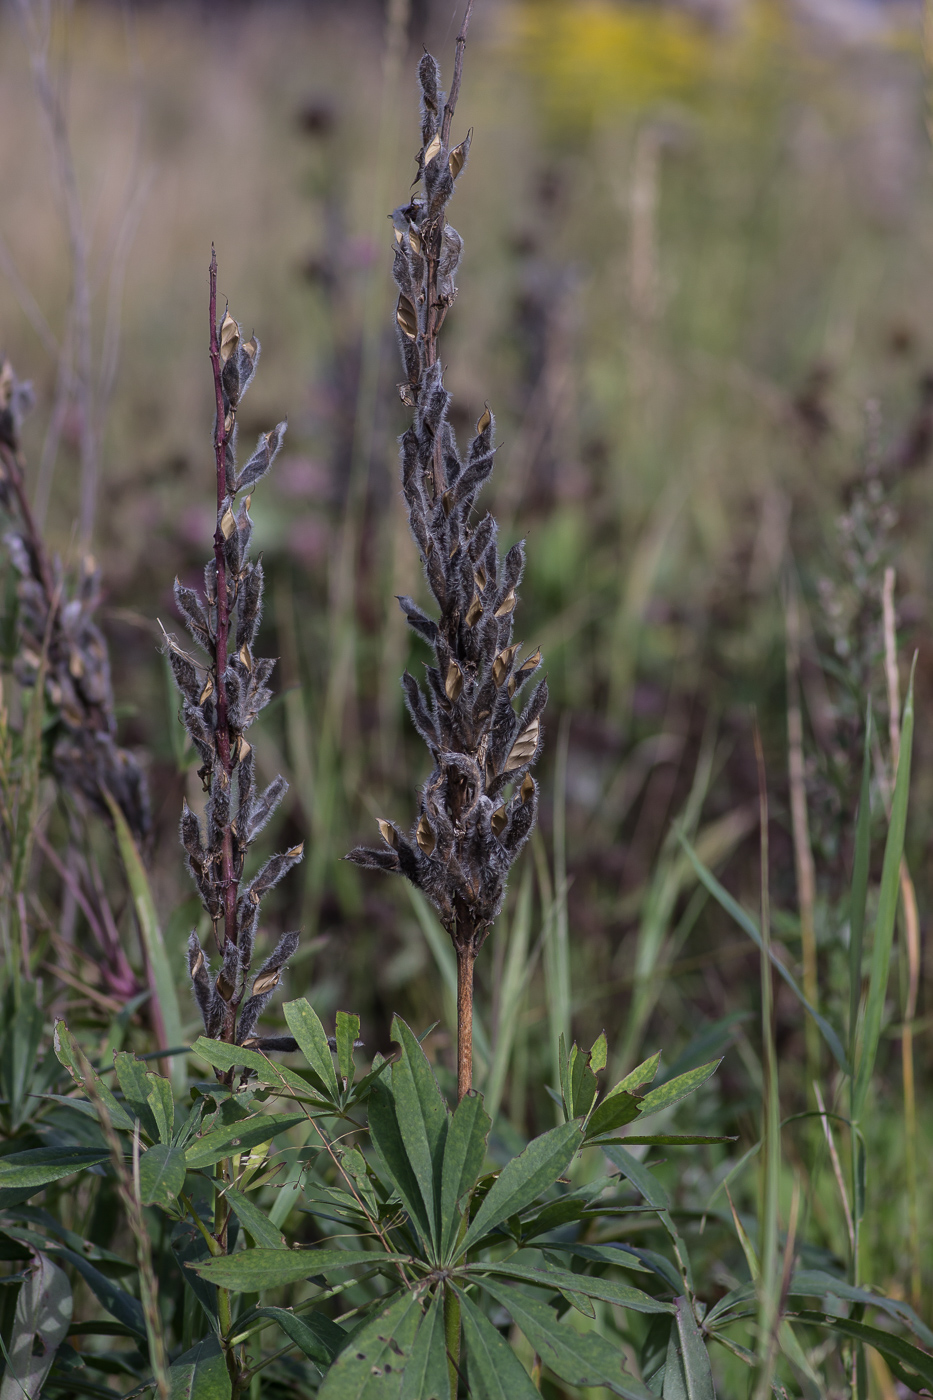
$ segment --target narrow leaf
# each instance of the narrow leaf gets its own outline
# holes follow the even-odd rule
[[[173,1205],[184,1186],[186,1173],[186,1162],[184,1150],[163,1142],[155,1145],[140,1155],[139,1172],[141,1199],[142,1205],[156,1205],[164,1207]]]
[[[428,1216],[418,1180],[412,1167],[402,1135],[392,1089],[383,1081],[378,1079],[373,1082],[368,1103],[369,1126],[371,1139],[387,1175],[395,1186],[415,1228],[426,1246],[430,1244],[431,1232]]]
[[[686,1400],[716,1400],[708,1353],[688,1299],[682,1296],[675,1299],[676,1323],[671,1330],[665,1374],[663,1396],[672,1398],[682,1396]]]
[[[71,1074],[76,1083],[84,1087],[84,1071],[87,1070],[97,1092],[107,1109],[114,1127],[127,1131],[133,1131],[134,1119],[116,1099],[111,1091],[87,1063],[86,1059],[82,1061],[79,1057],[74,1037],[63,1020],[55,1023],[53,1046],[57,1058]],[[91,1111],[96,1115],[96,1109]]]
[[[0,1189],[38,1187],[74,1174],[90,1166],[100,1164],[109,1160],[109,1153],[87,1149],[70,1148],[37,1148],[14,1153],[0,1158]]]
[[[670,1107],[697,1090],[716,1070],[723,1060],[721,1058],[698,1067],[666,1082],[650,1092],[641,1100],[640,1117],[644,1118]]]
[[[436,1246],[438,1242],[443,1151],[448,1125],[448,1112],[425,1054],[409,1027],[396,1016],[392,1025],[392,1037],[402,1048],[401,1055],[392,1068],[392,1088],[397,1116],[403,1142],[425,1206],[432,1240]]]
[[[442,1176],[441,1220],[442,1224],[441,1247],[442,1258],[447,1259],[456,1243],[462,1216],[457,1206],[465,1193],[472,1189],[482,1168],[486,1152],[486,1143],[491,1124],[480,1095],[467,1095],[460,1102],[450,1122],[445,1143]]]
[[[397,1400],[401,1381],[422,1315],[420,1302],[408,1291],[398,1296],[358,1333],[342,1351],[326,1375],[318,1393],[318,1400],[391,1400]]]
[[[284,1237],[267,1216],[249,1197],[232,1186],[228,1186],[224,1191],[224,1195],[241,1224],[248,1232],[256,1245],[274,1249],[282,1249],[286,1247]]]
[[[281,1132],[305,1121],[305,1114],[277,1115],[260,1114],[197,1136],[185,1152],[187,1166],[191,1171],[212,1165],[223,1158],[241,1153],[269,1140]]]
[[[449,1400],[451,1385],[445,1331],[443,1287],[437,1287],[427,1314],[420,1323],[404,1373],[399,1400]]]
[[[231,1395],[231,1383],[225,1358],[219,1340],[213,1335],[199,1342],[175,1361],[169,1370],[170,1400],[228,1400]]]
[[[890,1333],[869,1325],[848,1319],[816,1312],[804,1311],[794,1314],[788,1314],[791,1320],[797,1320],[822,1327],[838,1336],[866,1343],[880,1352],[898,1379],[914,1391],[919,1390],[919,1382],[928,1388],[933,1387],[933,1356]]]
[[[290,1309],[275,1307],[256,1308],[255,1316],[274,1320],[307,1357],[323,1367],[327,1367],[347,1343],[347,1333],[345,1329],[318,1311],[305,1312],[300,1317]]]
[[[637,1288],[608,1279],[589,1276],[561,1269],[538,1269],[505,1261],[500,1263],[485,1263],[467,1266],[459,1272],[472,1276],[501,1276],[555,1291],[566,1290],[647,1314],[664,1313],[671,1314],[675,1311],[671,1304],[653,1297]]]
[[[624,1358],[619,1348],[595,1331],[579,1332],[558,1321],[552,1308],[543,1302],[511,1288],[482,1279],[480,1286],[505,1308],[543,1362],[560,1379],[573,1386],[603,1386],[628,1400],[649,1400],[651,1393],[637,1380],[624,1374]]]
[[[257,1247],[228,1256],[217,1256],[189,1265],[198,1275],[216,1285],[237,1292],[256,1292],[297,1282],[316,1276],[362,1265],[382,1265],[404,1260],[406,1256],[385,1252],[317,1248],[283,1250],[279,1248]]]
[[[470,1389],[470,1394],[478,1400],[538,1400],[538,1391],[513,1350],[498,1331],[469,1297],[458,1290],[462,1312],[462,1324]]]
[[[283,1008],[286,1022],[308,1062],[335,1102],[339,1096],[339,1087],[327,1036],[319,1019],[305,998],[286,1004]]]
[[[354,1047],[360,1031],[360,1017],[339,1010],[336,1014],[336,1038],[338,1069],[341,1077],[348,1086],[352,1082],[354,1075]]]
[[[520,1155],[512,1159],[503,1169],[487,1195],[468,1230],[461,1247],[464,1253],[487,1233],[502,1221],[526,1208],[564,1172],[583,1141],[580,1125],[575,1119],[532,1140]]]

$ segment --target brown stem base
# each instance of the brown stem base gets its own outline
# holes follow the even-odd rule
[[[457,946],[458,974],[458,1103],[472,1090],[472,1061],[473,1057],[472,1042],[473,1016],[473,972],[475,953],[470,943],[465,946]]]

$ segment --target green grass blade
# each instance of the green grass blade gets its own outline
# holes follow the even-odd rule
[[[764,947],[761,934],[754,920],[724,888],[708,868],[704,865],[683,833],[677,832],[681,843],[701,882],[722,907],[748,935],[760,950]],[[809,1003],[793,977],[773,951],[769,950],[770,961],[806,1011],[813,1018],[838,1064],[845,1074],[851,1074],[849,1061],[838,1034],[828,1021]]]
[[[889,827],[885,850],[861,1049],[857,1065],[853,1096],[852,1119],[859,1123],[864,1109],[880,1041],[883,1012],[889,977],[893,937],[900,890],[900,873],[904,842],[909,792],[914,716],[912,667],[910,684],[903,712],[899,758]]]
[[[132,895],[138,923],[145,951],[153,998],[154,1019],[165,1050],[185,1043],[174,974],[164,942],[147,874],[131,831],[122,810],[106,790],[104,794],[113,819],[118,846]],[[169,1062],[169,1078],[176,1093],[183,1093],[186,1087],[186,1065],[184,1056],[173,1056]]]
[[[855,1063],[857,1026],[862,984],[862,962],[867,895],[870,866],[870,827],[871,823],[870,798],[872,712],[869,704],[866,716],[863,765],[854,854],[850,906],[849,980],[850,986],[849,1017],[849,1057],[851,1065]]]

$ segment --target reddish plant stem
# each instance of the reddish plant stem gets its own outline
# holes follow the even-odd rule
[[[217,502],[217,524],[214,537],[214,553],[217,569],[217,615],[215,646],[215,701],[217,713],[217,751],[229,787],[232,774],[231,749],[225,684],[230,622],[222,514],[226,494],[226,454],[228,435],[223,404],[222,367],[217,322],[217,262],[213,246],[210,269],[210,356],[215,387],[216,415],[214,438]],[[224,944],[237,941],[236,907],[237,899],[237,883],[233,868],[232,835],[229,823],[223,835],[222,854],[222,879],[224,914]],[[232,1038],[235,1010],[224,1030],[224,1039]]]
[[[456,943],[458,977],[457,981],[458,1025],[457,1067],[458,1077],[458,1104],[472,1089],[472,1072],[473,988],[473,977],[475,954],[471,940]]]

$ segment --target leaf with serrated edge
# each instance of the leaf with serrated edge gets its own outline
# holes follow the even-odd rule
[[[652,1393],[636,1379],[623,1375],[624,1358],[620,1350],[596,1331],[579,1332],[557,1321],[552,1307],[539,1300],[484,1278],[480,1280],[482,1288],[506,1309],[545,1365],[561,1379],[574,1386],[604,1386],[627,1400],[652,1400]]]
[[[539,1400],[539,1393],[512,1348],[470,1298],[459,1292],[470,1394],[478,1400]]]
[[[565,1171],[583,1140],[580,1125],[575,1119],[532,1140],[520,1155],[512,1159],[503,1169],[487,1195],[468,1230],[461,1246],[460,1253],[465,1253],[485,1234],[502,1221],[526,1208]]]
[[[305,998],[284,1004],[283,1009],[286,1021],[308,1063],[322,1081],[335,1101],[339,1095],[339,1089],[331,1051],[328,1044],[328,1039],[320,1020]]]
[[[482,1168],[486,1152],[486,1143],[491,1124],[480,1096],[471,1094],[462,1099],[451,1120],[444,1149],[441,1210],[442,1229],[441,1246],[442,1255],[446,1260],[455,1246],[462,1218],[457,1205],[466,1192],[472,1188]]]
[[[402,1378],[422,1314],[420,1303],[412,1293],[406,1292],[397,1297],[360,1331],[354,1335],[327,1373],[318,1393],[318,1400],[391,1400],[397,1400]]]
[[[318,1248],[282,1250],[277,1248],[258,1247],[228,1256],[216,1256],[191,1265],[194,1271],[218,1286],[237,1292],[256,1292],[297,1282],[311,1277],[361,1265],[376,1266],[402,1261],[407,1256],[381,1251],[358,1251]]]

